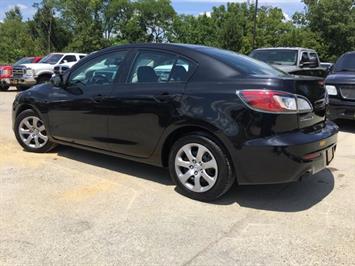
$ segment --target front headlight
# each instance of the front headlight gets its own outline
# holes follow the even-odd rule
[[[338,94],[337,91],[336,87],[332,85],[326,85],[325,88],[326,86],[326,90],[328,94],[329,95],[336,95]]]
[[[34,70],[33,70],[30,68],[26,68],[26,75],[29,76],[34,76]]]

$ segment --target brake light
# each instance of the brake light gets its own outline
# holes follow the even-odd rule
[[[312,106],[308,100],[308,99],[302,96],[286,92],[273,90],[244,90],[240,91],[237,91],[237,94],[246,105],[250,108],[257,111],[269,113],[298,113],[309,112],[313,110]]]
[[[8,75],[9,77],[12,73],[11,69],[4,69],[3,71],[3,75]]]

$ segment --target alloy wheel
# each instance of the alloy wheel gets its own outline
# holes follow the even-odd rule
[[[175,169],[177,176],[179,180],[185,187],[194,192],[199,192],[197,193],[205,192],[211,189],[216,182],[218,174],[218,167],[217,162],[211,151],[203,145],[196,143],[190,143],[183,146],[177,153],[175,159]]]
[[[27,147],[35,149],[39,149],[46,145],[48,141],[48,138],[45,126],[42,120],[35,116],[28,116],[23,119],[20,123],[18,129],[19,135],[22,141]]]

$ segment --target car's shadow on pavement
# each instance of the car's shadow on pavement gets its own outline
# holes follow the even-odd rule
[[[215,203],[221,204],[227,204],[236,203],[243,207],[266,210],[284,212],[296,212],[308,209],[324,199],[334,189],[334,177],[332,173],[329,169],[326,169],[313,176],[308,176],[297,182],[287,184],[271,185],[236,186],[235,186],[222,198]]]
[[[148,165],[124,159],[114,157],[102,154],[79,149],[68,147],[62,146],[58,146],[54,151],[60,156],[75,160],[84,163],[107,169],[120,173],[129,175],[159,183],[165,185],[173,185],[173,183],[169,176],[168,170],[163,168]]]
[[[276,185],[263,185],[241,186],[234,185],[229,192],[216,201],[208,204],[226,205],[237,204],[242,207],[265,210],[284,212],[293,212],[302,211],[310,208],[315,205],[327,196],[334,189],[334,177],[332,173],[328,168],[315,175],[303,178],[302,181],[293,183]],[[60,156],[106,169],[159,183],[163,185],[172,186],[174,185],[169,176],[168,170],[166,169],[126,160],[92,152],[68,147],[60,146],[55,151]]]
[[[355,133],[355,120],[348,120],[342,119],[344,120],[338,119],[340,120],[333,121],[339,126],[339,130],[345,132],[351,133]]]

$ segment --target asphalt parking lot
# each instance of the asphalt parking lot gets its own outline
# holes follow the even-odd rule
[[[292,265],[355,265],[355,122],[342,122],[336,157],[329,168],[310,178],[306,178],[301,182],[283,185],[233,187],[226,196],[214,203],[201,203],[184,197],[176,192],[166,170],[94,153],[67,147],[59,147],[49,154],[32,154],[23,151],[16,141],[11,128],[11,104],[17,92],[0,92],[0,265],[154,265],[158,264],[169,265],[258,265],[262,264],[273,265],[287,264]]]

